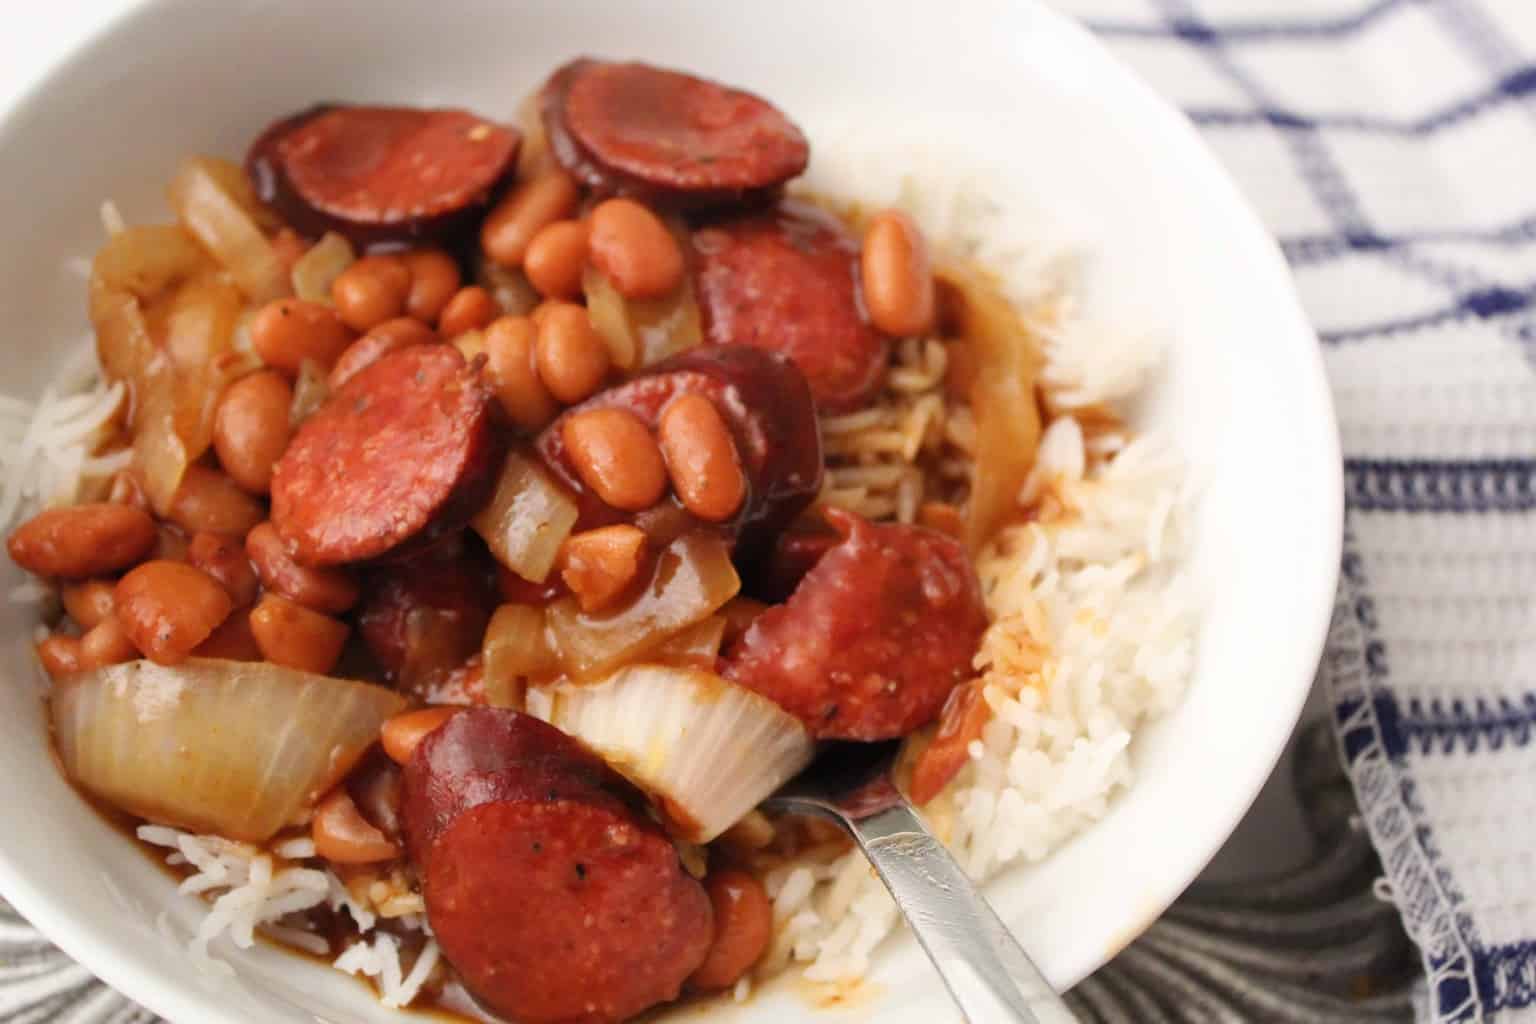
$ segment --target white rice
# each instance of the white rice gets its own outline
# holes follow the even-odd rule
[[[0,530],[9,529],[17,520],[41,507],[64,505],[81,500],[92,481],[102,481],[129,464],[132,454],[128,448],[102,455],[96,452],[109,437],[125,402],[126,388],[120,383],[105,384],[96,367],[94,343],[86,340],[71,353],[57,381],[34,403],[10,397],[0,398]],[[19,594],[14,599],[31,600],[31,595]]]
[[[402,965],[402,944],[393,934],[375,929],[379,916],[358,902],[334,872],[306,863],[316,856],[313,841],[307,838],[286,839],[267,850],[215,836],[198,836],[165,826],[143,825],[135,833],[142,842],[168,849],[167,863],[185,872],[178,892],[212,901],[187,947],[197,968],[213,975],[232,975],[234,969],[218,955],[230,946],[249,950],[258,932],[278,942],[321,956],[332,953],[329,940],[305,927],[304,912],[323,906],[350,914],[362,937],[333,961],[337,969],[371,978],[379,987],[381,1001],[388,1007],[407,1007],[417,998],[440,959],[439,947],[430,936],[407,972]],[[424,927],[421,919],[396,918],[408,926]]]
[[[353,945],[333,963],[338,970],[372,978],[379,985],[381,1002],[387,1007],[398,1008],[410,1005],[439,962],[440,953],[436,940],[429,940],[416,958],[409,971],[402,974],[400,942],[390,933],[378,932],[373,935],[371,941],[361,941]]]
[[[104,453],[101,446],[112,439],[116,422],[124,408],[128,388],[120,382],[108,383],[100,371],[94,338],[88,335],[72,346],[52,383],[36,401],[0,394],[0,532],[8,530],[17,522],[41,508],[71,504],[84,498],[93,484],[101,483],[131,463],[132,451],[126,448]],[[116,205],[108,199],[100,209],[104,231],[111,236],[126,226]],[[40,586],[22,585],[11,592],[11,600],[20,603],[38,603]],[[74,269],[89,277],[90,259]]]
[[[979,234],[992,226],[986,205],[966,202],[964,190],[945,197],[905,190],[902,202],[949,251],[975,257],[1003,275],[1002,285],[1040,344],[1045,361],[1039,384],[1056,417],[1042,436],[1037,466],[1020,494],[1021,505],[1040,507],[1039,521],[1004,530],[977,562],[992,622],[975,661],[993,717],[969,748],[970,762],[923,812],[971,876],[986,880],[1012,864],[1038,861],[1105,814],[1114,795],[1134,782],[1131,744],[1138,727],[1175,707],[1186,688],[1193,662],[1195,615],[1183,569],[1189,501],[1181,459],[1164,443],[1123,430],[1086,430],[1076,415],[1098,416],[1137,394],[1162,358],[1156,339],[1107,327],[1076,313],[1067,261],[1032,251],[1008,252]],[[852,850],[830,860],[788,863],[771,870],[766,880],[779,931],[757,973],[761,979],[797,963],[811,982],[847,983],[863,977],[877,948],[899,922],[895,906],[860,854]],[[944,429],[962,450],[968,421],[952,414]]]

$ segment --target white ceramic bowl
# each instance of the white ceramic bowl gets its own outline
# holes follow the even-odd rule
[[[321,99],[454,104],[505,117],[552,66],[577,53],[640,57],[693,70],[765,93],[803,123],[822,154],[853,144],[936,149],[947,163],[985,170],[1002,206],[1043,208],[1090,248],[1094,307],[1172,339],[1169,364],[1145,410],[1146,421],[1172,430],[1203,484],[1195,567],[1206,602],[1195,680],[1179,710],[1138,738],[1132,752],[1140,779],[1101,822],[1039,865],[1003,876],[987,893],[1055,984],[1068,987],[1114,955],[1164,909],[1222,844],[1273,767],[1309,687],[1330,613],[1340,541],[1341,479],[1336,434],[1317,349],[1276,248],[1193,130],[1078,28],[1035,2],[1003,0],[937,7],[923,0],[620,3],[608,0],[516,4],[487,0],[202,3],[174,0],[137,6],[74,51],[0,123],[0,195],[9,243],[0,248],[0,309],[7,311],[5,391],[34,394],[85,328],[83,282],[64,267],[99,244],[98,200],[113,196],[133,220],[165,216],[161,190],[178,157],[194,150],[240,156],[254,132],[274,117]],[[181,1024],[391,1020],[358,983],[272,949],[237,957],[238,978],[215,982],[198,976],[156,922],[168,910],[170,932],[188,935],[198,911],[157,867],[87,808],[54,770],[31,671],[28,616],[5,606],[0,630],[8,655],[0,699],[0,891],[71,955],[130,996]],[[904,937],[886,944],[867,990],[825,1019],[944,1020],[954,1016],[916,945]],[[814,1016],[792,983],[712,1019],[760,1023]]]

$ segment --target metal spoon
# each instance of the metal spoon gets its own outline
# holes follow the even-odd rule
[[[942,978],[956,1004],[970,1024],[1068,1024],[1077,1020],[940,842],[935,838],[889,777],[897,744],[847,744],[829,744],[814,764],[763,804],[767,809],[820,816],[838,822],[850,833],[877,871]]]

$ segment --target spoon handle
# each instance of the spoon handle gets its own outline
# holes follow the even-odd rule
[[[971,1024],[1073,1024],[1077,1020],[941,843],[928,830],[909,803],[904,801],[866,817],[840,816],[877,871],[941,975],[954,1001]]]

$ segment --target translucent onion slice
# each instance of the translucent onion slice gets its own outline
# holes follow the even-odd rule
[[[178,387],[174,369],[168,357],[154,360],[135,382],[134,443],[134,464],[146,494],[158,515],[166,516],[188,467],[194,459],[187,444],[177,431],[177,409]]]
[[[740,591],[740,580],[732,563],[728,544],[716,534],[702,531],[677,538],[658,554],[650,579],[630,603],[599,613],[582,613],[574,597],[562,598],[547,607],[548,631],[563,670],[573,681],[598,679],[622,664],[646,656],[682,631],[709,618]]]
[[[92,282],[108,290],[128,293],[147,302],[171,286],[211,267],[208,256],[182,227],[168,224],[132,226],[116,233],[97,251],[92,264]]]
[[[186,471],[211,446],[217,403],[229,384],[260,366],[254,355],[234,348],[235,329],[245,300],[224,274],[210,271],[184,282],[162,305],[165,358],[151,359],[135,378],[135,460],[147,494],[158,513],[165,515]]]
[[[540,113],[539,92],[535,91],[524,97],[517,107],[515,123],[523,137],[518,156],[517,178],[522,181],[533,177],[548,167],[553,161],[543,120]]]
[[[947,268],[940,280],[947,292],[945,305],[954,311],[963,349],[955,375],[968,393],[976,423],[975,458],[965,537],[971,552],[977,552],[1007,520],[1019,514],[1019,496],[1033,463],[1042,430],[1035,397],[1035,383],[1042,359],[1035,341],[993,279],[979,269]]]
[[[288,294],[291,289],[289,276],[278,254],[252,215],[249,194],[239,186],[244,184],[244,174],[232,173],[228,162],[204,157],[192,157],[183,162],[169,189],[170,201],[180,221],[233,277],[243,292],[253,301],[259,303]]]
[[[489,621],[482,643],[485,689],[488,702],[494,706],[522,709],[526,684],[531,680],[546,680],[559,674],[559,664],[547,636],[545,608],[540,605],[508,603],[500,606]]]
[[[604,275],[589,267],[584,273],[583,288],[594,327],[607,344],[614,364],[626,371],[648,366],[701,343],[703,335],[699,310],[690,279],[685,275],[683,282],[673,294],[659,299],[641,301],[625,299]]]
[[[227,384],[256,366],[253,356],[234,350],[233,340],[244,299],[187,231],[176,225],[128,227],[114,234],[94,257],[90,286],[90,313],[101,363],[107,376],[132,386],[135,461],[156,510],[164,515],[185,471],[210,445],[215,405]]]
[[[676,634],[656,649],[655,660],[668,664],[705,669],[713,669],[718,658],[728,624],[728,618],[723,614],[716,614]]]
[[[576,523],[578,511],[574,498],[536,462],[526,454],[513,449],[507,456],[492,499],[473,519],[471,525],[482,537],[498,561],[529,582],[543,583],[554,566],[562,544]]]
[[[333,281],[357,259],[351,243],[339,234],[327,232],[295,262],[290,275],[294,294],[303,300],[332,304],[331,289]]]
[[[329,396],[329,388],[326,371],[319,363],[311,359],[305,359],[301,363],[294,387],[294,394],[290,409],[290,427],[295,428],[322,406]]]
[[[53,687],[51,709],[58,752],[69,776],[92,795],[139,817],[197,832],[210,832],[236,839],[262,843],[309,808],[345,774],[378,737],[382,722],[406,708],[405,699],[381,687],[306,673],[271,664],[193,659],[171,667],[138,660],[68,677]]]
[[[703,670],[643,663],[623,668],[601,683],[581,685],[559,684],[538,688],[546,699],[529,702],[553,725],[584,742],[620,772],[652,795],[674,835],[691,842],[707,843],[731,826],[811,762],[815,745],[801,723],[768,699]]]
[[[234,348],[234,332],[245,303],[239,291],[223,274],[208,274],[190,280],[178,290],[167,315],[165,347],[175,369],[175,428],[193,461],[202,456],[211,445],[216,408],[228,384],[260,367],[257,359]]]
[[[528,280],[522,270],[514,268],[503,268],[487,260],[482,260],[476,271],[476,281],[489,291],[502,313],[517,316],[530,314],[541,302],[542,297]]]
[[[206,254],[182,228],[175,225],[131,226],[113,235],[98,251],[93,261],[89,292],[89,310],[101,365],[109,378],[137,385],[159,353],[143,304],[158,299],[173,286],[213,268]]]

